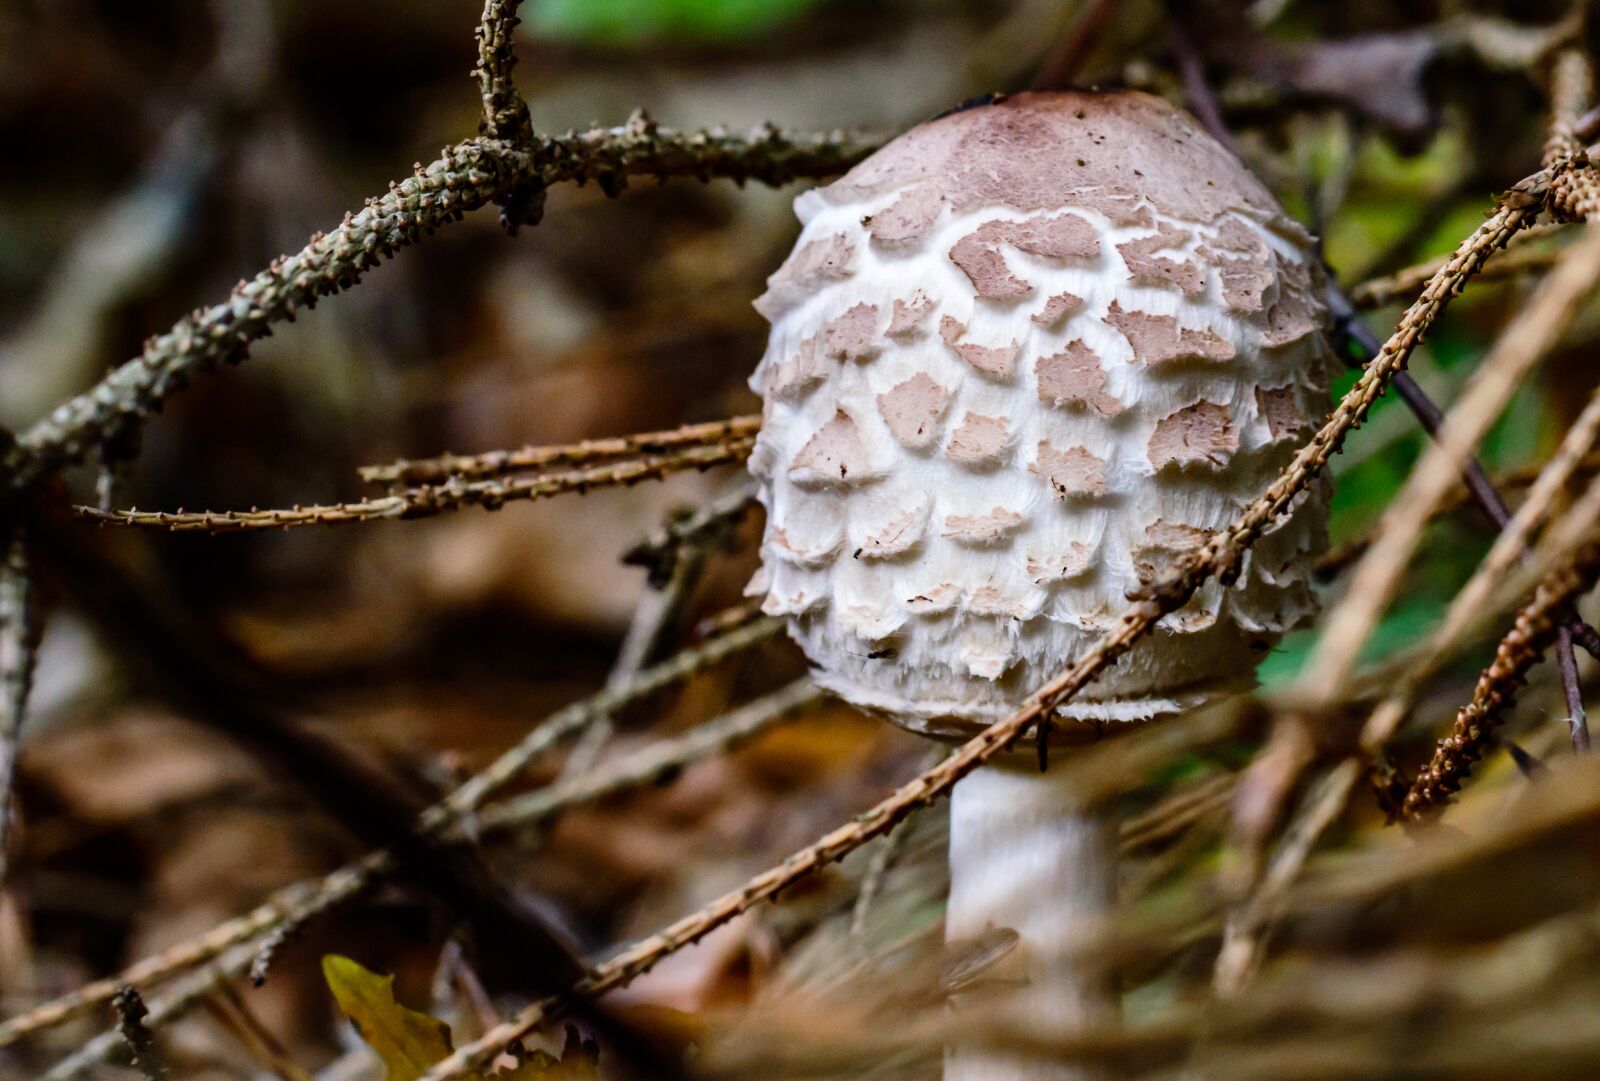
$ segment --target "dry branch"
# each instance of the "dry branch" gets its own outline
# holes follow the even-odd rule
[[[656,784],[698,760],[732,750],[823,699],[823,691],[804,679],[697,727],[682,737],[659,742],[587,777],[580,777],[491,805],[476,816],[476,826],[485,831],[520,828],[544,824],[572,806],[596,802],[625,791]]]
[[[1591,589],[1600,575],[1600,541],[1593,538],[1595,520],[1600,517],[1600,482],[1595,482],[1557,530],[1568,538],[1583,537],[1569,556],[1545,576],[1496,648],[1495,657],[1479,676],[1470,702],[1458,711],[1450,734],[1439,741],[1428,764],[1418,774],[1398,805],[1398,816],[1412,820],[1443,804],[1460,786],[1471,767],[1481,756],[1490,735],[1515,697],[1529,670],[1558,637],[1561,609]],[[1552,537],[1552,545],[1561,545],[1563,537]]]
[[[593,489],[631,485],[687,471],[700,471],[745,460],[755,443],[747,437],[569,471],[500,480],[449,480],[440,484],[419,486],[381,497],[346,503],[236,512],[148,512],[135,509],[107,511],[79,505],[72,509],[78,519],[106,526],[155,528],[175,532],[205,532],[214,534],[383,520],[413,519],[474,506],[496,511],[509,502],[540,499],[572,492],[584,493]]]
[[[1347,542],[1330,551],[1317,561],[1316,574],[1319,580],[1330,581],[1359,560],[1370,547],[1377,535],[1375,531]],[[1496,475],[1491,483],[1499,491],[1515,491],[1530,488],[1543,474],[1549,463],[1545,462]],[[1429,524],[1473,504],[1472,494],[1464,487],[1457,487],[1450,496],[1441,502],[1428,517]],[[1571,476],[1584,480],[1600,470],[1600,454],[1588,454],[1577,463]]]
[[[1409,299],[1445,262],[1442,257],[1407,267],[1388,275],[1363,282],[1349,289],[1351,301],[1359,310],[1368,310]],[[1555,249],[1525,249],[1520,246],[1523,236],[1519,236],[1508,251],[1490,262],[1479,275],[1479,281],[1499,281],[1549,269],[1560,258],[1560,251]],[[1547,230],[1534,227],[1523,234],[1530,240],[1546,234]]]
[[[7,879],[9,828],[12,815],[10,806],[18,750],[42,629],[36,587],[30,563],[24,530],[15,528],[8,537],[0,536],[0,889]]]
[[[449,454],[422,460],[401,460],[390,464],[361,467],[360,478],[370,483],[399,484],[433,484],[453,477],[472,478],[501,475],[560,466],[593,463],[627,457],[657,455],[684,448],[724,444],[756,435],[761,425],[761,416],[751,415],[651,432],[558,445],[532,446],[468,456]]]

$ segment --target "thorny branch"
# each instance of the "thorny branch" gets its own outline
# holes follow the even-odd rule
[[[517,61],[515,50],[515,32],[520,20],[516,13],[521,0],[487,0],[476,33],[480,58],[473,72],[478,82],[483,106],[483,116],[480,126],[481,134],[515,143],[524,142],[532,132],[527,105],[515,89],[513,71]]]
[[[119,990],[112,1002],[118,1017],[117,1030],[126,1045],[130,1060],[147,1081],[167,1081],[169,1074],[154,1046],[154,1036],[145,1023],[149,1011],[136,989],[128,985]]]
[[[1480,758],[1488,739],[1531,668],[1558,636],[1560,608],[1592,588],[1600,574],[1600,542],[1589,542],[1541,582],[1532,600],[1519,612],[1513,626],[1498,645],[1494,659],[1481,674],[1474,689],[1472,700],[1458,712],[1449,735],[1439,742],[1430,761],[1413,780],[1398,809],[1398,816],[1413,820],[1444,803],[1460,786],[1471,766]]]
[[[540,499],[571,492],[630,485],[686,471],[700,471],[746,459],[755,443],[753,437],[738,437],[719,442],[633,458],[583,469],[521,477],[470,481],[453,477],[441,483],[418,486],[380,497],[347,503],[232,512],[147,512],[135,510],[103,511],[96,507],[77,506],[72,509],[78,519],[106,526],[147,527],[176,532],[230,533],[250,530],[279,529],[380,520],[413,519],[474,506],[496,511],[509,502]]]
[[[395,484],[431,484],[455,477],[475,478],[569,465],[587,464],[636,456],[657,455],[676,450],[724,443],[754,436],[760,430],[761,417],[754,415],[685,426],[665,431],[641,433],[561,445],[533,446],[468,456],[447,454],[427,459],[398,461],[387,465],[363,466],[360,470],[361,479],[370,483]]]

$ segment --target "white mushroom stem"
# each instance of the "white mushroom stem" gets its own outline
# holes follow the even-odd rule
[[[1044,1032],[1070,1033],[1115,1019],[1118,1005],[1114,982],[1091,948],[1109,932],[1116,899],[1117,863],[1116,823],[1103,811],[1085,808],[1068,782],[1068,770],[990,765],[964,778],[952,792],[949,853],[951,884],[946,920],[946,939],[954,944],[976,938],[991,928],[1012,928],[1020,937],[1014,950],[968,994],[952,996],[953,1009],[997,989],[996,984],[1026,981],[1014,1001],[1026,1022]],[[1091,1066],[1047,1061],[983,1048],[953,1048],[946,1052],[944,1081],[1090,1081],[1103,1075]]]

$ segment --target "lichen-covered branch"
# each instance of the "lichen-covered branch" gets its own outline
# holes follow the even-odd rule
[[[533,446],[466,456],[447,454],[427,459],[398,461],[388,464],[361,467],[361,478],[370,483],[399,484],[429,484],[455,477],[468,478],[503,475],[522,471],[613,460],[618,458],[657,454],[690,447],[724,443],[734,439],[752,437],[759,431],[761,419],[757,414],[657,431],[557,445]]]
[[[355,502],[232,512],[147,512],[134,509],[106,511],[84,505],[72,508],[76,518],[104,526],[143,527],[176,532],[203,532],[215,534],[383,520],[413,519],[474,506],[496,511],[509,502],[542,499],[566,493],[630,485],[688,471],[700,471],[745,460],[755,443],[751,436],[576,470],[505,479],[467,480],[453,479]]]
[[[170,330],[149,340],[142,354],[118,367],[96,386],[65,403],[18,436],[0,458],[0,505],[36,487],[63,467],[83,460],[98,446],[139,426],[196,375],[245,358],[251,345],[323,298],[355,284],[366,271],[439,226],[445,225],[519,187],[540,190],[557,182],[594,180],[614,194],[633,176],[719,178],[775,184],[840,173],[875,148],[876,142],[838,133],[791,138],[768,126],[749,134],[670,131],[637,114],[627,125],[559,136],[536,136],[524,145],[483,137],[456,144],[344,220],[331,232],[315,235],[301,251],[279,258],[255,277],[238,285],[227,300],[184,317]]]
[[[10,806],[19,742],[31,688],[42,627],[35,584],[24,531],[14,527],[8,536],[0,535],[0,888],[7,879]]]
[[[526,139],[531,130],[527,105],[515,89],[512,73],[516,63],[515,31],[520,21],[517,14],[520,0],[486,0],[480,23],[476,29],[479,58],[473,73],[478,82],[483,108],[480,130],[488,136],[518,142]]]

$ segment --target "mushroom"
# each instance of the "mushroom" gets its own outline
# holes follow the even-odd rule
[[[1124,608],[1128,591],[1201,544],[1269,483],[1327,408],[1331,353],[1313,240],[1231,154],[1175,107],[1141,92],[1021,94],[932,120],[891,142],[836,182],[795,200],[803,235],[755,307],[772,322],[768,348],[752,380],[765,412],[751,464],[768,517],[755,593],[768,613],[781,615],[828,690],[933,738],[962,739],[1006,715],[1098,638]],[[997,925],[1019,932],[1010,963],[1028,983],[1029,1018],[1068,1026],[1114,1015],[1116,999],[1103,971],[1080,957],[1115,905],[1116,823],[1078,798],[1059,770],[1042,770],[1018,757],[967,776],[952,792],[947,939],[970,939]],[[1231,589],[1212,582],[1059,712],[1056,737],[1064,746],[1123,724],[1168,716],[1248,686],[1267,646],[1314,611],[1310,562],[1325,545],[1326,485],[1305,492],[1295,513],[1255,547]],[[1058,1064],[1031,1064],[990,1050],[954,1048],[945,1061],[950,1081],[1085,1076]]]

